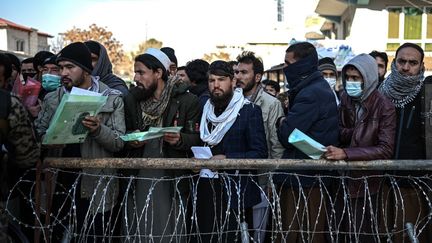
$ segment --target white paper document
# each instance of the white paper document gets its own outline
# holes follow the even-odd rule
[[[325,146],[324,146],[313,139],[299,130],[298,129],[294,129],[292,133],[290,135],[288,139],[288,142],[307,155],[311,158],[314,159],[319,159],[326,150]]]
[[[209,147],[197,146],[192,146],[191,149],[194,154],[194,157],[197,159],[209,159],[212,157],[213,157],[211,150]],[[217,172],[214,172],[209,169],[201,169],[200,172],[200,177],[207,178],[218,178],[218,176]]]
[[[72,89],[70,93],[71,95],[75,95],[90,96],[102,96],[102,94],[97,92],[90,91],[85,89],[77,88],[79,87],[72,87]]]

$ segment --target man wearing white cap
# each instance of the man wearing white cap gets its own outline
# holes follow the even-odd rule
[[[181,158],[192,157],[191,146],[200,145],[199,125],[201,114],[198,98],[194,95],[188,92],[188,86],[182,83],[180,79],[176,76],[168,78],[169,72],[170,60],[167,55],[158,49],[150,48],[144,53],[135,58],[134,69],[136,86],[130,90],[130,95],[126,97],[125,102],[126,127],[128,132],[137,131],[146,131],[151,127],[162,127],[177,126],[182,128],[179,133],[167,133],[162,137],[142,142],[136,141],[129,142],[126,146],[129,157],[161,158]],[[175,208],[178,203],[173,200],[180,195],[174,195],[175,189],[175,181],[159,182],[155,188],[151,188],[154,181],[148,180],[137,180],[135,186],[135,195],[129,192],[130,207],[126,231],[131,235],[141,235],[143,240],[147,240],[146,236],[152,235],[154,241],[161,242],[168,242],[172,240],[170,235],[174,233],[175,220],[176,214],[169,211]],[[137,175],[141,178],[159,178],[180,175],[178,170],[139,170]],[[148,205],[146,206],[146,199],[151,192],[151,197]],[[148,213],[142,214],[145,207]]]

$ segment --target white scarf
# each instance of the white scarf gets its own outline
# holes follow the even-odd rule
[[[219,144],[222,140],[225,135],[234,123],[240,110],[244,104],[249,104],[250,102],[244,98],[242,88],[236,88],[234,92],[233,96],[229,104],[225,110],[221,115],[217,117],[214,112],[214,106],[212,105],[210,100],[207,101],[204,107],[203,113],[200,125],[200,136],[201,140],[211,146]],[[209,121],[212,124],[213,128],[211,132],[209,131],[208,126]]]

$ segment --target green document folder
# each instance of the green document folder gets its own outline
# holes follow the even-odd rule
[[[82,125],[82,121],[85,116],[96,116],[106,102],[108,96],[88,96],[64,94],[60,103],[52,119],[44,137],[43,144],[62,144],[83,143],[88,133],[88,129]]]
[[[150,127],[149,130],[144,132],[140,132],[130,133],[119,137],[124,141],[143,141],[161,137],[167,132],[172,133],[178,133],[181,131],[182,127]]]

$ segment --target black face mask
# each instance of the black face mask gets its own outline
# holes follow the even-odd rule
[[[27,81],[28,77],[33,78],[36,74],[36,72],[32,73],[22,73],[22,75],[25,81]]]

